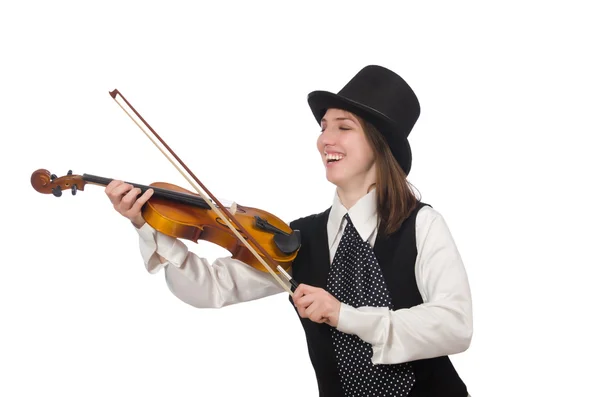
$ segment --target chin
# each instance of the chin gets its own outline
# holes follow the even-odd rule
[[[342,176],[333,174],[333,173],[326,172],[326,177],[329,182],[337,186],[339,186],[342,184],[343,184],[344,179]]]

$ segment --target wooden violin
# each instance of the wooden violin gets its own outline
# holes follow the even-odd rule
[[[183,162],[123,96],[116,88],[109,94],[187,180],[196,189],[197,193],[190,192],[183,188],[167,183],[157,182],[148,186],[131,183],[134,187],[141,188],[142,194],[150,187],[155,191],[142,208],[142,215],[147,222],[158,231],[177,238],[181,238],[196,242],[200,239],[217,244],[231,253],[233,257],[259,270],[269,272],[290,296],[299,284],[287,273],[300,247],[300,231],[292,231],[287,224],[275,216],[263,210],[235,205],[229,210],[206,188]],[[52,193],[56,196],[61,196],[63,190],[70,189],[74,195],[79,190],[84,190],[85,184],[89,183],[106,186],[112,179],[87,174],[74,175],[70,170],[67,175],[60,178],[44,169],[38,169],[31,175],[31,184],[38,192],[47,194]],[[186,170],[185,174],[163,149],[161,145],[165,147],[176,161]],[[286,285],[277,273],[286,277],[291,286]],[[147,130],[161,143],[156,142]]]
[[[142,216],[151,227],[167,235],[192,241],[196,243],[200,240],[208,241],[228,250],[233,257],[261,271],[267,271],[247,247],[239,241],[226,224],[211,208],[201,196],[176,185],[162,182],[151,183],[149,186],[127,182],[135,187],[140,188],[142,193],[151,188],[155,191],[142,208]],[[276,264],[288,272],[300,246],[300,238],[299,231],[294,231],[278,217],[260,209],[240,206],[234,203],[230,211],[243,228],[237,230],[246,238],[243,233],[249,233],[266,251]],[[38,169],[31,174],[31,184],[36,191],[60,197],[63,190],[70,190],[74,196],[77,191],[82,191],[87,183],[106,187],[113,179],[88,174],[76,175],[69,171],[66,176],[58,177],[44,169]],[[272,265],[272,269],[278,273],[277,268]]]

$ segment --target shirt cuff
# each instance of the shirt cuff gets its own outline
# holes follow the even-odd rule
[[[156,273],[168,264],[171,264],[177,267],[181,267],[187,257],[188,249],[184,243],[177,239],[159,232],[153,228],[146,222],[141,228],[135,228],[139,236],[140,251],[148,272],[152,274]],[[161,263],[159,256],[163,257],[168,263]]]
[[[369,343],[374,347],[379,345],[383,345],[383,341],[379,340],[382,334],[373,331],[389,328],[389,317],[388,313],[390,309],[386,307],[367,307],[355,308],[345,303],[341,303],[340,311],[337,328],[339,331],[357,336],[364,341]]]

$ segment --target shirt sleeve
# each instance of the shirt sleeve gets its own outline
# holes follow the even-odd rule
[[[249,301],[273,295],[284,291],[283,287],[276,281],[270,273],[261,271],[231,257],[218,258],[211,264],[206,259],[190,251],[182,241],[159,232],[146,223],[141,228],[135,228],[139,236],[139,244],[142,257],[147,271],[153,275],[164,269],[166,282],[171,292],[182,301],[197,308],[218,308],[237,303]],[[161,263],[159,256],[165,259],[167,263]]]
[[[365,307],[354,308],[342,302],[337,329],[345,333],[354,334],[372,345],[373,353],[372,360],[373,364],[393,364],[460,353],[464,351],[470,346],[472,335],[472,308],[470,287],[461,257],[442,214],[425,205],[419,212],[416,220],[417,258],[415,269],[417,284],[424,303],[410,308],[393,311],[387,308]]]

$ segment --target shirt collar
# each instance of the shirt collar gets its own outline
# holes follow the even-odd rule
[[[327,227],[329,246],[330,250],[337,235],[337,234],[343,232],[343,227],[345,227],[344,215],[348,213],[351,220],[363,240],[367,241],[376,228],[378,222],[376,198],[377,199],[375,188],[357,201],[349,210],[342,204],[336,190],[334,194],[334,198],[331,210],[329,215]]]

